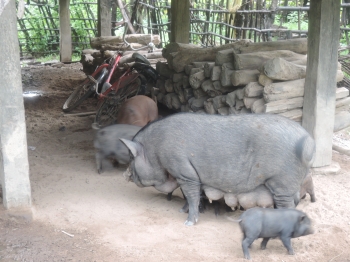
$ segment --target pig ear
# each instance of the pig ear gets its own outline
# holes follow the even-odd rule
[[[121,137],[120,141],[125,144],[125,145],[129,150],[133,156],[134,158],[138,155],[139,155],[141,151],[141,147],[142,147],[139,143],[135,142],[125,139],[122,139]]]

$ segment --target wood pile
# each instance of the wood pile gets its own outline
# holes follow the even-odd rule
[[[244,40],[221,46],[205,49],[195,45],[172,43],[166,46],[162,52],[168,62],[157,62],[156,68],[161,77],[153,91],[153,96],[157,97],[157,101],[172,109],[184,112],[191,112],[226,115],[233,114],[258,113],[271,113],[283,115],[297,122],[301,122],[306,71],[307,54],[307,39],[294,39],[292,40],[254,43]],[[348,111],[350,103],[349,90],[345,88],[337,88],[336,94],[336,121],[343,121],[338,119],[343,115],[342,119],[350,119],[346,114],[338,112]],[[337,82],[342,80],[344,75],[338,63]]]
[[[148,53],[147,48],[137,51],[133,51],[130,47],[126,47],[123,42],[122,37],[118,36],[106,36],[102,37],[91,38],[91,44],[92,49],[87,49],[83,50],[81,57],[81,62],[83,65],[83,71],[88,74],[92,74],[97,66],[101,65],[103,61],[109,58],[114,55],[118,51],[124,51],[123,56],[119,63],[121,65],[125,63],[130,63],[134,61],[131,55],[135,52],[139,53],[146,57],[154,68],[156,67],[156,63],[160,61],[164,62],[165,60],[162,55],[162,49],[157,49],[152,53]],[[131,35],[126,35],[125,40],[129,43],[131,47],[136,49],[141,47],[146,46],[152,41],[155,45],[159,45],[160,41],[159,35],[139,34],[129,34]]]

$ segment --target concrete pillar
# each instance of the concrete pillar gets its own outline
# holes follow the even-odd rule
[[[25,209],[31,207],[31,190],[29,176],[29,168],[27,150],[26,128],[22,90],[20,61],[17,31],[17,26],[15,0],[10,0],[0,15],[0,60],[2,64],[0,72],[0,164],[0,175],[3,194],[3,203],[6,209],[11,209],[18,208]]]
[[[170,42],[184,43],[186,44],[190,43],[189,42],[190,33],[189,35],[190,28],[190,10],[189,12],[190,5],[189,0],[172,0],[171,3],[171,37]]]
[[[332,139],[334,123],[335,109],[336,76],[338,55],[339,33],[340,1],[320,0],[310,0],[309,23],[308,46],[307,77],[306,75],[302,125],[313,137],[316,143],[316,155],[313,167],[319,167],[329,165],[332,160]]]
[[[111,36],[111,0],[98,0],[98,36]]]
[[[59,0],[60,30],[60,61],[63,62],[71,62],[72,60],[72,39],[71,35],[70,14],[70,9],[69,11],[70,0]]]

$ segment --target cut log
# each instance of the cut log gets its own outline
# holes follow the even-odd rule
[[[251,110],[245,107],[243,107],[240,112],[240,114],[248,114],[252,113]]]
[[[341,88],[337,88],[336,91],[336,98],[337,100],[345,97],[349,96],[349,91],[348,89],[344,87],[339,87]]]
[[[258,97],[244,97],[243,100],[244,104],[247,109],[250,109],[255,101],[259,100],[260,99],[262,98]]]
[[[193,99],[190,104],[190,108],[195,112],[203,108],[204,108],[204,101],[205,101],[210,97],[206,96],[205,97],[197,98],[198,99]]]
[[[163,57],[167,59],[168,59],[169,56],[170,58],[170,54],[176,52],[180,52],[184,50],[194,49],[198,49],[202,47],[201,46],[192,44],[185,44],[181,43],[171,42],[163,48],[162,53]]]
[[[180,107],[181,112],[189,112],[190,109],[188,104],[184,104],[186,105],[181,105],[181,109]]]
[[[344,74],[341,70],[337,70],[336,81],[337,82],[339,82],[343,80],[344,78]]]
[[[170,109],[174,108],[172,106],[172,97],[174,96],[178,97],[177,96],[175,93],[169,93],[164,96],[165,105]]]
[[[228,93],[225,98],[225,102],[228,106],[229,104],[229,107],[234,107],[236,103],[236,95],[235,91]]]
[[[174,71],[170,69],[167,63],[158,62],[156,65],[156,70],[159,74],[160,75],[165,77],[168,78],[172,79],[173,78],[173,74],[175,73]]]
[[[336,108],[341,107],[347,105],[349,105],[350,103],[350,97],[345,97],[347,98],[344,98],[336,100]]]
[[[172,66],[175,71],[178,72],[184,71],[184,69],[185,65],[189,64],[195,61],[197,62],[206,61],[215,61],[216,56],[217,52],[223,50],[235,47],[246,44],[248,42],[250,42],[250,40],[242,40],[229,44],[219,46],[210,48],[192,48],[188,50],[184,50],[173,53],[170,53],[170,56],[172,56],[172,59],[167,59],[169,64],[171,62],[168,60],[171,60]]]
[[[211,76],[210,77],[212,81],[215,81],[220,80],[221,70],[221,66],[214,66],[211,72]]]
[[[289,62],[284,59],[280,57],[276,57],[266,62],[264,66],[263,67],[263,73],[270,78],[274,80],[280,80],[287,81],[292,80],[301,79],[306,77],[306,66],[302,66]]]
[[[263,95],[266,102],[270,102],[274,101],[287,99],[291,98],[300,97],[304,96],[304,91],[305,79],[299,79],[297,80],[289,81],[273,83],[264,87]]]
[[[213,105],[213,102],[211,101],[205,101],[204,104],[204,109],[206,113],[211,114],[215,114],[217,113],[217,109],[216,111]]]
[[[222,50],[217,52],[215,60],[215,65],[219,66],[224,64],[225,63],[230,62],[232,63],[234,58],[233,55],[233,49],[228,49],[226,50]]]
[[[166,81],[165,79],[165,90],[167,93],[171,93],[174,92],[174,85],[172,80],[171,79],[167,79]]]
[[[221,84],[223,87],[232,86],[231,77],[232,74],[234,70],[233,70],[229,68],[233,68],[229,65],[224,64],[221,71],[220,78]]]
[[[245,92],[245,88],[239,88],[241,89],[237,89],[235,92],[236,94],[236,98],[240,100],[243,100]]]
[[[255,82],[258,81],[259,74],[260,74],[258,70],[254,69],[256,70],[234,70],[232,74],[231,75],[231,82],[233,86],[237,86],[246,85],[251,82]]]
[[[288,111],[286,112],[278,114],[285,117],[286,117],[294,121],[301,122],[302,120],[302,109],[295,109],[293,110]]]
[[[183,89],[184,96],[186,101],[187,101],[191,98],[194,97],[193,89],[191,88],[185,88],[187,89]]]
[[[192,62],[192,63],[195,68],[199,68],[204,69],[204,65],[207,63],[213,63],[214,65],[214,62],[208,61],[203,61],[199,62]]]
[[[251,111],[254,113],[261,113],[265,112],[265,100],[262,98],[254,102],[252,106],[251,107]]]
[[[184,76],[184,73],[175,73],[173,76],[173,82],[176,82],[174,83],[182,81]]]
[[[190,74],[189,81],[192,88],[197,89],[201,86],[202,83],[205,79],[204,70],[201,70],[201,71],[191,75]],[[193,68],[192,70],[194,70]]]
[[[235,109],[237,110],[241,110],[244,106],[244,104],[243,100],[239,99],[236,99]]]
[[[214,81],[213,83],[214,89],[222,93],[223,94],[231,92],[237,89],[237,87],[231,86],[233,85],[225,87],[222,86],[220,81]]]
[[[251,82],[247,84],[245,88],[245,96],[248,97],[258,97],[262,96],[264,87],[257,82]]]
[[[265,86],[273,83],[273,80],[266,76],[267,75],[261,74],[260,73],[258,80],[259,84],[263,86]]]
[[[101,49],[102,46],[116,46],[124,44],[122,36],[101,36],[103,37],[99,37],[91,38],[90,43],[91,47],[97,49]],[[137,43],[142,45],[140,46],[147,46],[152,41],[155,45],[159,45],[160,41],[160,39],[159,35],[143,34],[128,34],[130,35],[125,35],[125,40],[129,43]]]
[[[203,67],[204,69],[204,73],[206,78],[210,78],[211,77],[211,73],[213,68],[215,65],[215,63],[213,62],[206,62]]]
[[[82,49],[82,54],[88,54],[92,55],[94,54],[98,54],[100,55],[101,53],[99,49],[84,49],[83,51]]]
[[[301,54],[306,54],[307,52],[307,39],[305,38],[301,38],[297,39],[278,41],[260,42],[252,43],[247,43],[246,45],[238,46],[234,47],[235,52],[238,53],[252,53],[262,51],[286,50],[288,50]]]
[[[183,88],[189,88],[190,87],[189,78],[186,74],[185,76],[184,74],[182,82],[183,86]]]
[[[156,88],[160,90],[158,91],[164,94],[166,93],[165,86],[165,80],[159,79],[158,79],[156,83]]]
[[[275,51],[258,52],[252,53],[238,54],[234,54],[234,61],[233,65],[235,70],[254,69],[258,69],[265,63],[271,59],[277,57],[281,57],[288,61],[293,60],[301,59],[304,58],[304,55],[298,54],[288,50],[277,50]]]
[[[350,107],[350,105],[343,105],[345,106],[338,107],[335,109],[336,113],[342,111],[349,111]]]
[[[303,106],[303,97],[298,97],[289,99],[284,100],[280,100],[271,102],[265,104],[265,112],[268,113],[281,113],[285,112],[289,110],[300,108]]]
[[[190,75],[189,73],[190,76],[199,72],[203,72],[204,74],[204,69],[203,68],[199,68],[193,67],[190,71]]]
[[[344,111],[342,111],[335,114],[334,128],[333,131],[336,132],[337,132],[350,126],[350,112]]]
[[[218,114],[225,116],[229,115],[229,107],[222,107],[218,109]]]
[[[229,115],[236,115],[240,114],[240,111],[235,109],[235,107],[230,107],[229,110]]]
[[[164,97],[165,96],[164,93],[159,93],[157,96],[157,101],[160,103],[165,104]]]
[[[213,105],[215,110],[217,110],[222,107],[223,107],[227,106],[225,104],[226,100],[226,96],[222,95],[220,96],[218,96],[214,97],[212,101],[213,101]]]
[[[175,82],[177,83],[173,83],[174,91],[175,93],[179,95],[182,90],[182,82]]]
[[[184,71],[186,75],[190,75],[192,68],[194,68],[194,66],[192,65],[186,65],[184,69]]]
[[[203,97],[208,96],[207,93],[201,88],[197,88],[199,89],[191,89],[193,90],[193,94],[196,99]]]
[[[152,59],[159,59],[161,58],[165,60],[165,58],[163,58],[161,51],[162,50],[159,50],[155,51],[151,53],[147,53],[143,54],[141,53],[143,56],[149,60]],[[136,53],[140,53],[139,51]]]
[[[201,84],[201,87],[205,93],[206,92],[210,97],[213,97],[218,96],[222,94],[220,91],[216,90],[215,89],[213,83],[210,79],[206,80]]]
[[[172,98],[171,102],[172,108],[177,110],[181,108],[181,103],[178,96],[177,95],[173,95]]]

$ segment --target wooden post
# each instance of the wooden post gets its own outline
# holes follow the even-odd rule
[[[25,119],[23,97],[18,39],[15,0],[11,0],[4,6],[3,13],[0,6],[0,60],[3,66],[0,72],[0,168],[0,181],[2,188],[2,197],[5,208],[15,210],[20,209],[25,211],[28,210],[31,215],[31,192],[29,176],[29,168],[27,148],[26,126]]]
[[[111,36],[111,0],[98,0],[98,36]]]
[[[304,98],[302,126],[314,137],[316,144],[316,153],[313,167],[319,167],[331,164],[332,158],[332,139],[334,122],[335,110],[336,80],[339,37],[340,1],[318,0],[310,0],[309,24],[308,47],[308,56]]]
[[[189,0],[171,0],[171,33],[171,37],[170,42],[184,43],[187,44],[189,43],[190,19],[190,10],[189,12],[190,5]]]
[[[71,36],[70,15],[70,9],[69,11],[70,0],[59,0],[59,10],[60,20],[59,18],[60,26],[60,61],[63,62],[71,62],[72,60],[72,41]]]

